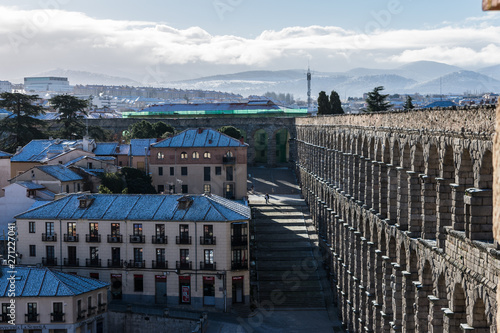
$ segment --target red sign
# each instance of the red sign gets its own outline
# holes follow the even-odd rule
[[[190,287],[188,286],[182,286],[181,290],[182,294],[182,302],[185,303],[189,303],[190,301]]]
[[[122,274],[111,274],[111,278],[121,278],[122,276]]]
[[[243,280],[243,276],[234,276],[236,277],[232,277],[233,282],[235,280]]]
[[[166,275],[155,275],[155,279],[160,280],[166,280]]]
[[[203,280],[206,281],[214,281],[215,277],[213,276],[203,276]]]
[[[190,281],[190,276],[179,276],[179,280],[184,281],[182,280],[186,281]]]

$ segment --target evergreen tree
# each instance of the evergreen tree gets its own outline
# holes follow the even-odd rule
[[[340,98],[337,92],[333,90],[331,93],[330,98],[330,104],[331,114],[344,114],[344,111],[341,104]]]
[[[34,104],[39,99],[38,95],[27,95],[19,93],[10,93],[6,92],[0,94],[0,107],[6,109],[14,114],[5,118],[0,121],[0,149],[9,152],[14,152],[18,146],[24,146],[32,140],[45,137],[42,130],[45,124],[43,120],[34,117],[44,114],[43,107]]]
[[[331,108],[330,103],[327,96],[325,91],[321,91],[319,94],[317,101],[318,103],[318,115],[323,115],[332,113],[331,112]]]
[[[157,122],[152,125],[152,129],[154,133],[154,137],[158,138],[163,136],[165,133],[169,133],[173,134],[175,133],[175,129],[171,125],[167,125],[165,122],[161,121],[160,121],[158,122]]]
[[[380,93],[384,88],[383,86],[379,86],[374,88],[374,90],[368,93],[368,98],[367,96],[366,101],[367,105],[368,103],[367,112],[375,112],[386,111],[391,107],[390,103],[386,101],[386,99],[389,95],[385,95]]]
[[[81,137],[84,135],[86,130],[85,125],[82,120],[84,118],[83,115],[87,115],[88,100],[84,100],[71,95],[58,95],[51,98],[49,101],[52,107],[59,112],[59,119],[58,121],[62,126],[59,131],[59,136],[64,138]]]
[[[413,105],[411,96],[408,95],[406,98],[406,99],[405,103],[403,107],[404,107],[404,110],[410,110],[414,109],[414,105]]]
[[[153,132],[153,127],[149,121],[143,120],[139,121],[141,122],[137,122],[130,126],[128,132],[127,138],[128,140],[133,139],[140,139],[151,138],[156,137],[154,130]]]
[[[243,136],[240,130],[232,126],[224,126],[220,128],[216,131],[220,131],[219,132],[227,135],[238,140]]]

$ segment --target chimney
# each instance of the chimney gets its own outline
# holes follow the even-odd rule
[[[203,128],[198,128],[198,134],[202,134],[203,132]]]
[[[241,142],[239,143],[243,145],[244,143],[244,138],[242,135],[239,141]]]

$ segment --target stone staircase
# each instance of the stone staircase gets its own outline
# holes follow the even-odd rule
[[[309,210],[304,201],[299,200],[287,201],[274,201],[270,204],[250,200],[253,215],[252,226],[252,234],[255,240],[252,255],[255,260],[255,273],[257,288],[257,293],[256,297],[259,303],[270,301],[275,308],[294,308],[299,309],[325,308],[325,301],[317,269],[317,263],[313,257],[312,246],[305,223],[304,214]]]

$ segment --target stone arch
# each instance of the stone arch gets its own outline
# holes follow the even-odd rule
[[[371,233],[369,219],[365,216],[364,215],[365,229],[365,239],[370,240],[371,238]]]
[[[431,294],[433,287],[432,270],[430,262],[426,259],[424,266],[421,277],[421,292],[418,293],[418,298],[417,305],[418,307],[417,312],[417,316],[420,329],[419,331],[424,332],[433,331],[429,329],[428,313],[429,315],[429,300],[427,296]]]
[[[275,140],[276,162],[279,163],[289,163],[290,149],[289,144],[290,134],[287,128],[282,128],[277,130],[273,133]]]
[[[423,173],[425,172],[423,148],[420,142],[418,142],[415,147],[413,154],[412,169],[412,171],[419,173]]]
[[[399,258],[398,262],[402,271],[406,271],[407,269],[407,257],[406,248],[404,242],[402,242],[400,248],[399,254]]]
[[[394,141],[394,145],[392,151],[393,155],[392,160],[392,166],[393,164],[396,168],[397,167],[401,165],[400,151],[399,142],[397,139]]]
[[[425,172],[427,175],[436,177],[439,176],[439,156],[437,147],[433,144],[431,144],[429,148],[429,158],[426,160],[428,161],[427,166]]]
[[[255,153],[254,162],[257,163],[263,163],[267,164],[268,162],[268,133],[263,129],[259,129],[255,131],[253,136],[254,140],[254,147]]]
[[[375,156],[375,141],[373,137],[370,137],[369,142],[369,148],[368,157],[372,160],[374,160]]]
[[[457,184],[465,186],[465,188],[474,186],[474,178],[473,165],[470,153],[468,149],[464,149],[461,155],[461,157],[457,166],[458,171],[456,175],[455,180]]]
[[[441,300],[446,300],[446,307],[448,307],[448,297],[447,286],[445,277],[443,273],[441,273],[437,281],[437,286],[436,291],[437,297]]]
[[[464,290],[460,284],[456,283],[454,287],[453,295],[452,300],[452,310],[454,314],[453,320],[450,324],[450,328],[453,328],[457,330],[460,329],[460,323],[466,322],[466,296]]]
[[[389,164],[391,163],[390,144],[389,139],[390,138],[386,137],[382,148],[383,150],[383,156],[382,161],[387,164]]]
[[[451,146],[450,145],[446,145],[444,149],[444,153],[443,160],[441,166],[441,177],[445,179],[449,179],[455,181],[455,168],[454,163],[453,150]]]
[[[391,236],[390,238],[388,251],[387,255],[391,258],[391,262],[396,262],[397,260],[397,255],[396,240],[394,236]]]
[[[418,259],[416,250],[412,249],[410,249],[409,271],[411,274],[412,272],[412,278],[417,278],[418,272]]]
[[[355,154],[360,155],[362,155],[362,145],[363,147],[362,142],[363,144],[362,139],[360,135],[357,135],[356,138],[356,150]]]
[[[382,228],[380,233],[380,237],[379,248],[382,253],[382,255],[386,255],[387,251],[387,247],[386,240],[385,230]]]
[[[366,135],[363,135],[363,148],[362,153],[363,157],[367,158],[369,153],[368,143]]]
[[[479,176],[477,180],[477,184],[474,186],[481,189],[492,189],[493,185],[493,173],[492,154],[490,150],[487,150],[484,154],[481,163],[479,174]]]
[[[403,168],[410,170],[411,166],[411,160],[410,147],[408,143],[406,143],[403,148],[403,151],[401,164]]]
[[[485,305],[482,299],[480,298],[479,298],[475,301],[472,313],[472,321],[471,325],[475,330],[489,328],[488,321],[487,321]]]
[[[375,155],[375,159],[374,160],[378,161],[382,161],[382,145],[381,140],[378,140],[376,147]]]
[[[377,227],[376,223],[373,223],[372,230],[372,241],[377,248],[378,245],[378,234]]]

